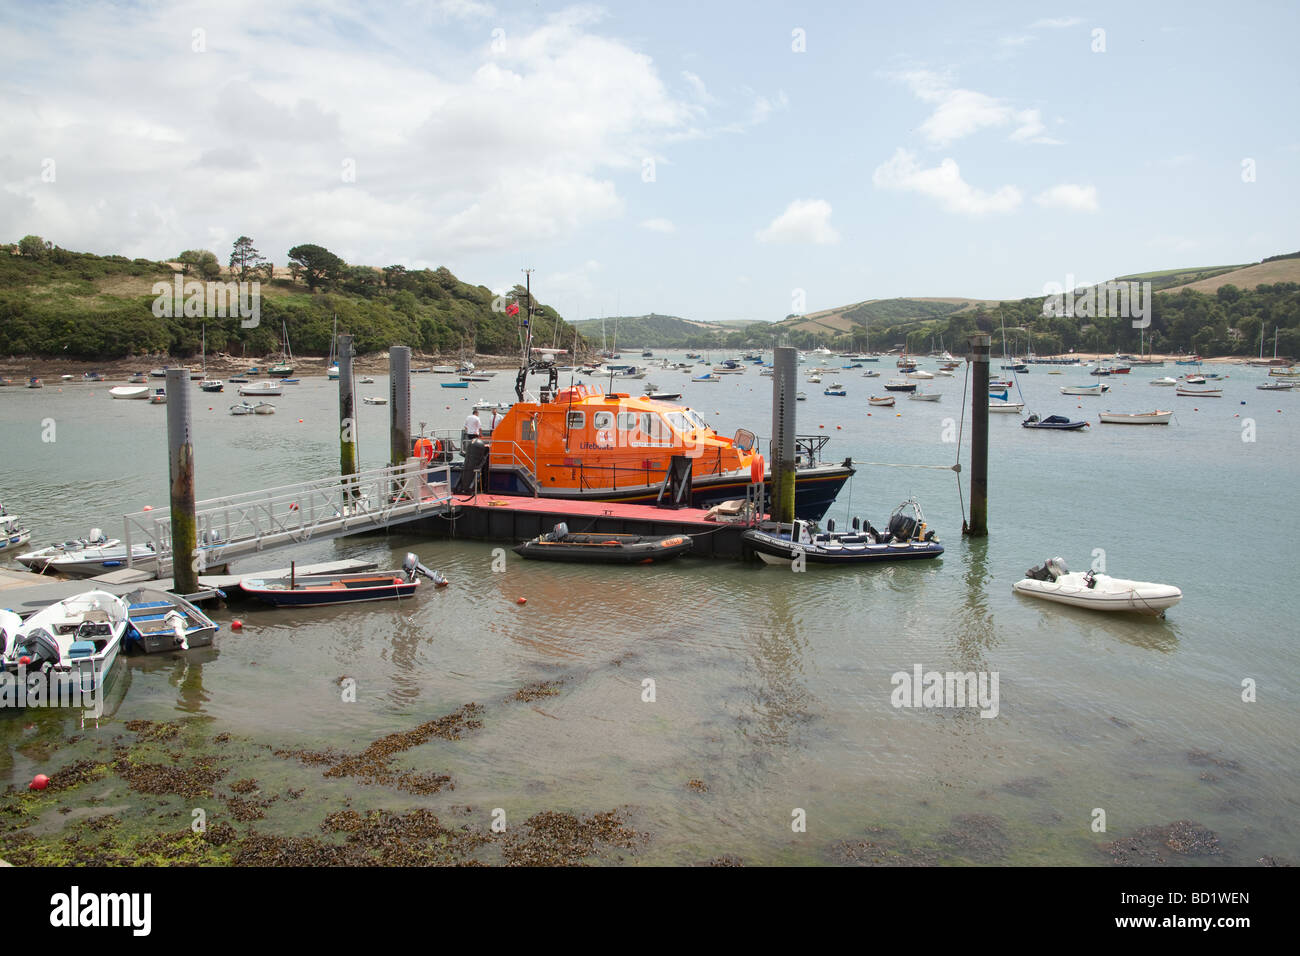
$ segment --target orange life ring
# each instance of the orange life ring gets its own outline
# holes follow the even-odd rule
[[[762,454],[755,453],[751,457],[751,482],[756,484],[764,481],[765,463]]]
[[[415,455],[422,459],[426,464],[432,461],[435,450],[434,443],[427,438],[421,437],[415,444],[414,449]]]

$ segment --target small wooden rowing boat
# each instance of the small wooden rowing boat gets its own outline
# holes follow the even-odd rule
[[[1116,413],[1108,412],[1100,413],[1099,418],[1102,423],[1127,424],[1168,424],[1173,412],[1156,410],[1151,412],[1141,413]]]
[[[420,563],[414,554],[408,553],[402,569],[391,571],[297,576],[292,569],[290,575],[273,579],[249,577],[240,581],[240,588],[245,594],[278,607],[305,607],[384,600],[413,596],[420,582],[419,575],[425,576],[437,587],[444,587],[449,582],[440,572],[431,571]]]
[[[178,595],[157,589],[141,587],[123,597],[128,609],[128,625],[124,640],[124,647],[148,653],[182,650],[211,645],[219,626],[191,602]]]
[[[1223,390],[1216,388],[1195,388],[1180,386],[1176,388],[1176,395],[1187,397],[1222,397]]]
[[[897,401],[891,396],[881,397],[871,396],[869,399],[869,405],[879,407],[893,407]]]

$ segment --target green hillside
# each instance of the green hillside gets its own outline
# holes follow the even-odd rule
[[[1251,264],[1234,265],[1164,270],[1118,277],[1118,281],[1151,281],[1153,290],[1158,291],[1211,278],[1245,268]]]
[[[515,354],[519,347],[519,318],[493,309],[494,295],[488,288],[464,283],[445,268],[418,270],[349,266],[316,245],[293,250],[320,250],[326,257],[299,253],[303,260],[283,269],[263,261],[246,274],[261,283],[260,326],[244,330],[238,317],[155,317],[153,284],[172,283],[179,268],[189,268],[187,279],[230,281],[236,276],[210,259],[185,253],[177,264],[70,251],[28,236],[21,244],[0,247],[0,355],[108,360],[133,355],[162,354],[183,358],[198,354],[202,326],[206,323],[208,351],[254,356],[278,353],[283,320],[295,354],[328,355],[336,316],[339,331],[354,334],[358,353],[377,352],[399,343],[430,354],[475,350],[481,354]],[[573,343],[574,331],[551,307],[537,304],[534,326],[537,341]],[[524,305],[524,289],[516,286],[512,298]],[[302,265],[321,271],[309,276]]]
[[[756,320],[730,320],[726,322],[710,323],[693,321],[674,316],[651,314],[646,315],[611,317],[581,320],[573,324],[590,343],[597,345],[602,341],[602,333],[611,348],[617,343],[622,348],[700,348],[717,347],[724,338],[741,328],[755,324]]]

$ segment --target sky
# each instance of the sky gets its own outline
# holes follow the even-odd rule
[[[224,263],[241,234],[281,266],[293,244],[320,243],[353,264],[447,267],[465,281],[505,290],[532,267],[535,294],[570,319],[655,312],[700,320],[766,319],[890,296],[1026,297],[1063,285],[1158,269],[1247,262],[1300,249],[1299,3],[938,3],[932,4],[719,2],[574,4],[435,0],[428,2],[23,3],[0,0],[0,242],[35,233],[68,249],[162,260],[189,248],[211,248]]]

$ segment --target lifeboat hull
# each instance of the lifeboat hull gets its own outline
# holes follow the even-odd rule
[[[555,488],[543,488],[537,492],[522,474],[512,469],[492,468],[489,490],[503,494],[521,495],[572,501],[602,501],[635,504],[654,504],[658,500],[660,485],[632,485],[617,489],[606,488],[582,490]],[[799,471],[796,475],[795,514],[798,518],[815,521],[820,520],[828,511],[846,482],[855,473],[854,469],[840,465],[825,465]],[[748,475],[696,477],[692,480],[690,507],[708,509],[723,502],[744,498],[749,484]],[[451,484],[454,488],[459,480],[460,462],[451,465]],[[770,498],[772,487],[769,479],[765,484],[765,494]],[[430,472],[430,482],[436,477]]]

